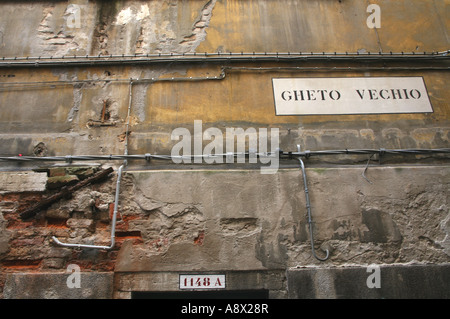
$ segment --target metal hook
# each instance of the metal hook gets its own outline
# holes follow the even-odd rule
[[[301,167],[304,185],[306,201],[306,205],[308,216],[308,221],[310,233],[311,246],[312,250],[313,256],[320,261],[326,261],[329,257],[329,251],[327,248],[326,252],[326,256],[323,258],[318,257],[315,252],[312,223],[311,211],[311,207],[309,197],[309,191],[308,191],[306,175],[304,164],[301,158],[299,158],[299,160]]]

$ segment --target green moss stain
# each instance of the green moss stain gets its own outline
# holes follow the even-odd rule
[[[118,13],[119,9],[119,7],[123,7],[123,1],[121,0],[101,0],[97,2],[99,7],[97,13],[97,23],[110,23],[114,21],[114,19]]]
[[[312,168],[312,172],[313,171],[317,173],[322,175],[323,174],[328,170],[325,168]]]

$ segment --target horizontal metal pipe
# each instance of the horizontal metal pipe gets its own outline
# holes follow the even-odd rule
[[[101,79],[79,80],[71,80],[49,81],[23,82],[0,82],[0,87],[12,87],[16,86],[33,87],[40,84],[43,84],[51,86],[60,85],[67,85],[89,83],[102,82],[106,82],[129,83],[131,79],[123,79],[120,78],[116,79]],[[224,79],[226,74],[222,73],[216,76],[194,77],[181,77],[159,78],[154,78],[132,79],[133,84],[140,83],[165,82],[178,81],[193,81],[216,80]]]
[[[132,79],[133,84],[145,83],[164,82],[200,81],[219,80],[223,80],[226,76],[226,72],[230,71],[277,72],[285,71],[290,72],[298,71],[303,72],[335,72],[358,71],[406,71],[410,72],[417,71],[446,71],[450,70],[450,66],[432,67],[434,66],[410,67],[378,67],[374,66],[364,67],[232,67],[229,66],[223,67],[221,73],[215,76],[191,77],[150,78]],[[129,83],[131,79],[117,78],[115,79],[101,79],[79,80],[40,81],[30,82],[0,82],[0,92],[7,91],[13,89],[19,89],[23,90],[28,89],[32,89],[46,87],[50,86],[51,87],[90,83],[102,82],[109,83]]]
[[[119,199],[120,187],[122,172],[125,166],[125,163],[119,167],[117,176],[116,187],[115,199],[114,204],[114,208],[111,225],[111,242],[109,246],[101,245],[76,244],[70,243],[64,243],[59,240],[54,236],[51,238],[59,245],[65,247],[81,248],[100,249],[106,249],[108,250],[113,248],[115,244],[115,233],[117,217]]]
[[[52,236],[53,241],[57,244],[64,247],[81,248],[103,249],[110,249],[113,247],[109,246],[94,245],[80,244],[76,244],[66,243],[62,242],[59,240],[54,236]]]
[[[98,160],[102,161],[131,160],[144,160],[148,161],[152,159],[172,160],[173,159],[185,159],[204,158],[234,156],[234,157],[255,155],[261,157],[273,157],[274,153],[266,153],[234,152],[236,153],[209,154],[177,156],[152,154],[148,153],[135,155],[75,155],[39,157],[35,156],[0,156],[0,161],[17,162],[32,162],[61,161],[69,163],[76,161],[87,161]],[[306,157],[328,155],[353,155],[376,154],[383,155],[387,154],[408,155],[421,155],[444,154],[450,154],[450,148],[426,149],[387,149],[382,148],[378,149],[351,149],[329,150],[291,152],[279,151],[278,154],[281,157],[291,158],[292,157]]]
[[[304,52],[225,52],[199,52],[177,53],[168,53],[138,54],[121,54],[117,55],[109,54],[105,55],[101,54],[97,55],[74,55],[52,56],[38,56],[32,57],[28,56],[16,57],[2,57],[0,60],[12,61],[31,60],[38,60],[51,59],[55,60],[60,59],[104,59],[108,58],[112,59],[127,58],[160,58],[201,57],[248,56],[319,56],[408,56],[445,56],[450,54],[450,50],[446,50],[444,51],[416,52]]]

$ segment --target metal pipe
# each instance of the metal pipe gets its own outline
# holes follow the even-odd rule
[[[0,58],[0,67],[19,67],[30,66],[34,67],[45,66],[82,66],[127,64],[179,63],[212,62],[228,62],[232,61],[241,62],[249,62],[264,61],[268,62],[322,60],[328,61],[351,60],[371,61],[384,60],[433,60],[448,59],[450,50],[440,52],[408,53],[401,52],[401,53],[337,53],[315,52],[305,53],[301,52],[297,53],[233,53],[201,53],[185,54],[147,55],[83,56],[40,57],[28,57]]]
[[[97,249],[112,249],[115,244],[115,232],[117,217],[119,198],[121,178],[123,169],[127,166],[128,150],[128,136],[129,132],[130,116],[132,101],[132,90],[133,80],[131,77],[130,81],[129,92],[129,101],[128,106],[125,142],[124,160],[123,164],[119,167],[118,172],[116,184],[116,190],[114,204],[114,209],[112,218],[111,229],[111,242],[109,246],[96,245],[76,244],[64,243],[60,241],[54,236],[52,237],[55,242],[59,245],[66,247],[88,248]]]
[[[298,158],[299,160],[302,172],[306,202],[307,215],[307,219],[309,226],[310,237],[312,253],[314,257],[320,261],[326,261],[329,257],[329,251],[327,248],[326,252],[326,256],[323,258],[318,257],[316,254],[314,245],[313,232],[312,218],[310,201],[309,196],[309,192],[308,188],[307,183],[306,173],[304,164],[301,158]]]
[[[125,166],[125,163],[119,167],[117,176],[116,189],[114,205],[114,209],[112,218],[111,229],[111,242],[109,246],[97,245],[80,244],[64,243],[59,240],[54,236],[52,238],[58,245],[66,247],[84,248],[101,249],[106,249],[108,250],[113,248],[115,244],[115,233],[117,217],[119,199],[120,187],[122,172]]]
[[[168,155],[153,155],[148,153],[143,155],[111,155],[107,156],[101,155],[86,155],[74,156],[70,155],[62,156],[44,157],[26,156],[0,157],[0,161],[26,162],[59,161],[64,161],[71,164],[74,160],[82,161],[85,160],[105,160],[109,161],[118,160],[124,160],[124,164],[119,167],[117,181],[114,208],[111,230],[111,246],[104,246],[77,244],[63,243],[53,236],[53,240],[59,245],[67,247],[110,249],[114,246],[115,230],[118,207],[120,184],[122,172],[127,163],[127,159],[142,159],[148,161],[153,158],[159,159],[170,160],[175,157]],[[315,258],[322,261],[327,259],[329,255],[328,249],[325,259],[318,258],[315,252],[313,238],[311,210],[309,198],[309,191],[307,185],[306,174],[303,161],[301,159],[303,156],[308,158],[312,155],[331,155],[346,154],[344,155],[354,154],[358,155],[365,154],[410,154],[414,155],[423,154],[450,154],[450,148],[436,149],[384,149],[374,150],[366,149],[352,150],[310,151],[300,152],[299,147],[297,152],[280,152],[279,155],[295,156],[299,159],[303,176],[308,216],[308,220],[310,231],[312,250]],[[233,153],[233,156],[242,156],[242,153]],[[228,156],[231,154],[220,154],[220,156]],[[260,157],[268,154],[256,154]]]
[[[24,89],[31,88],[35,88],[40,87],[37,85],[47,85],[55,88],[57,84],[62,86],[75,84],[94,83],[98,82],[113,83],[127,83],[131,81],[135,84],[136,83],[144,83],[167,82],[180,82],[216,80],[221,80],[226,77],[223,66],[220,74],[215,76],[187,77],[156,78],[130,79],[117,78],[113,79],[100,79],[78,80],[68,80],[46,81],[24,82],[0,82],[0,87],[7,89],[17,86]]]

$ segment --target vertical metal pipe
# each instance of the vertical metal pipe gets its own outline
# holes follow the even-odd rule
[[[326,261],[329,257],[329,251],[327,248],[326,252],[326,256],[323,258],[318,257],[316,254],[314,245],[313,232],[312,218],[310,201],[309,196],[309,192],[307,184],[306,172],[305,169],[304,164],[301,158],[299,158],[299,160],[302,172],[304,187],[306,202],[307,215],[307,219],[309,226],[310,237],[312,252],[313,256],[320,261]]]
[[[124,155],[128,155],[128,138],[130,121],[130,117],[132,101],[132,92],[133,80],[134,79],[130,78],[129,93],[129,99],[127,115],[127,120],[125,136],[125,148]],[[126,162],[125,160],[125,164],[127,164]]]
[[[119,199],[120,187],[122,172],[125,166],[125,164],[124,164],[119,167],[118,172],[116,184],[116,189],[114,205],[114,209],[112,218],[111,233],[111,242],[110,247],[109,249],[113,248],[115,243],[115,233],[117,217]]]

